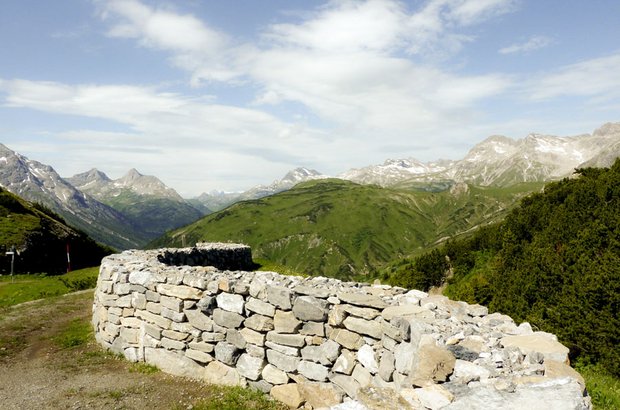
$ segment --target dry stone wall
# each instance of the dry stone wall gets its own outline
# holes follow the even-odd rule
[[[244,245],[222,244],[199,244],[194,248],[123,252],[103,259],[94,298],[93,321],[97,341],[110,350],[122,354],[129,360],[150,363],[169,373],[203,380],[212,383],[256,387],[293,408],[372,409],[539,409],[542,402],[547,409],[591,409],[582,377],[568,365],[568,349],[559,343],[554,335],[533,331],[528,323],[516,325],[511,318],[498,313],[488,314],[486,307],[453,301],[445,297],[396,287],[347,282],[322,277],[306,278],[280,275],[273,272],[248,271],[252,265],[250,248]]]

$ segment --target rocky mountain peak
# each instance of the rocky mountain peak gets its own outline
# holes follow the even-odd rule
[[[502,135],[492,135],[474,146],[463,159],[452,161],[439,161],[424,163],[411,158],[401,159],[390,159],[379,165],[374,165],[358,169],[351,169],[338,177],[360,183],[372,183],[387,186],[408,182],[420,184],[440,180],[456,182],[467,182],[477,185],[508,185],[529,181],[547,181],[557,179],[571,175],[575,168],[582,166],[610,166],[615,158],[620,156],[620,123],[607,123],[592,133],[568,137],[561,137],[536,133],[532,133],[521,139],[516,140]]]
[[[120,177],[120,181],[126,181],[128,182],[137,180],[144,176],[143,174],[142,174],[134,168],[131,168],[121,179]]]
[[[66,179],[73,185],[77,188],[80,189],[95,185],[105,184],[111,181],[109,177],[104,173],[93,167],[92,169],[86,172],[74,175],[75,176]]]
[[[613,123],[609,122],[610,123],[606,123],[594,131],[593,134],[595,136],[602,136],[614,134],[620,134],[620,122]]]
[[[297,183],[311,179],[315,179],[317,177],[324,177],[321,173],[313,169],[309,169],[304,167],[298,167],[288,172],[280,181],[276,181],[275,184],[287,181],[288,182]]]

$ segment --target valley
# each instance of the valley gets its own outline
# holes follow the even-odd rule
[[[523,196],[542,187],[540,183],[521,184],[507,189],[480,187],[459,184],[440,192],[431,192],[384,188],[374,185],[363,185],[336,179],[326,179],[302,183],[287,191],[265,198],[240,202],[185,227],[169,232],[149,244],[149,248],[189,246],[200,241],[229,241],[250,244],[255,257],[279,263],[299,272],[317,276],[370,280],[375,277],[383,266],[390,261],[419,253],[449,237],[498,220]]]

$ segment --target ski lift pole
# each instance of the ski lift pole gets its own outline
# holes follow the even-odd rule
[[[13,247],[12,250],[7,252],[6,251],[6,255],[11,255],[11,282],[14,282],[14,276],[13,278],[14,270],[14,266],[15,252]]]

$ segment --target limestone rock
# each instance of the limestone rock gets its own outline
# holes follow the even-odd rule
[[[364,341],[362,337],[358,334],[345,329],[336,329],[330,334],[330,339],[341,345],[346,348],[352,350],[356,350],[364,345]]]
[[[575,380],[568,378],[562,379],[553,379],[549,381],[518,386],[514,392],[499,390],[492,386],[481,385],[471,389],[464,395],[457,396],[452,403],[441,410],[465,410],[482,408],[486,409],[509,410],[529,410],[541,408],[548,410],[582,410],[590,407],[581,394],[581,386]]]
[[[414,316],[421,313],[427,311],[419,305],[408,304],[410,305],[391,306],[387,307],[383,310],[381,314],[383,318],[387,321],[391,320],[397,316],[405,316],[412,315]]]
[[[276,367],[281,370],[287,372],[291,372],[296,371],[298,366],[301,359],[298,357],[291,356],[269,349],[266,353],[268,362]]]
[[[352,373],[352,377],[359,383],[361,387],[365,387],[370,385],[373,379],[371,374],[365,367],[358,363],[354,368]]]
[[[228,329],[226,332],[226,340],[227,342],[232,344],[238,348],[239,349],[245,349],[246,343],[247,345],[246,339],[242,336],[241,332],[234,329]]]
[[[243,314],[244,310],[245,302],[244,297],[240,295],[223,292],[216,296],[217,306],[223,310],[240,314]]]
[[[247,344],[248,343],[253,344],[259,346],[263,346],[265,341],[265,335],[262,333],[253,330],[249,328],[242,328],[239,332]]]
[[[379,367],[375,357],[375,353],[373,348],[370,345],[366,344],[360,348],[357,353],[357,358],[360,363],[372,374],[377,374]]]
[[[274,320],[269,317],[257,314],[253,314],[244,321],[244,326],[251,329],[256,330],[254,331],[264,332],[272,330],[274,327]]]
[[[183,285],[157,284],[157,290],[160,294],[168,296],[176,297],[180,299],[188,299],[197,300],[201,299],[202,295],[202,291],[196,288],[191,287]]]
[[[299,348],[283,345],[273,342],[269,341],[265,341],[265,346],[276,351],[289,356],[293,356],[298,357],[299,355]]]
[[[342,374],[337,373],[333,373],[329,375],[329,380],[333,383],[339,387],[350,397],[355,399],[357,397],[357,393],[361,385],[351,376],[349,376]]]
[[[346,328],[354,332],[370,336],[376,339],[380,339],[383,333],[382,328],[380,323],[376,321],[371,321],[351,316],[342,321]]]
[[[525,335],[507,336],[501,339],[500,343],[505,347],[513,346],[518,348],[525,354],[536,352],[540,353],[547,359],[568,363],[568,355],[569,349],[557,341],[557,336],[544,332],[536,332],[530,335]]]
[[[194,361],[182,355],[164,349],[154,348],[145,348],[144,353],[146,362],[155,366],[165,372],[178,376],[205,380],[209,378],[208,373],[205,368]]]
[[[267,340],[276,343],[288,346],[301,347],[305,346],[305,336],[298,334],[283,334],[276,331],[271,331],[267,333]]]
[[[268,382],[274,385],[278,385],[287,383],[289,379],[288,375],[283,371],[279,369],[271,364],[267,364],[263,369],[261,374],[263,378]]]
[[[213,320],[209,317],[199,310],[184,310],[185,315],[190,324],[194,327],[200,330],[209,332],[213,330]]]
[[[417,386],[424,386],[430,383],[441,382],[446,381],[449,375],[452,374],[456,360],[454,356],[446,349],[429,343],[420,346],[417,358],[414,362],[410,375],[413,384]]]
[[[195,361],[202,363],[208,363],[212,361],[213,361],[213,356],[205,352],[199,350],[195,350],[190,348],[185,351],[185,356]]]
[[[296,383],[290,383],[288,384],[275,386],[271,389],[270,393],[273,398],[283,403],[291,408],[295,409],[299,407],[304,401],[303,397]]]
[[[332,369],[335,372],[342,373],[350,376],[355,366],[356,360],[355,355],[351,352],[347,350],[344,350],[337,359]]]
[[[328,310],[327,307],[327,302],[321,299],[316,298],[312,296],[299,296],[295,301],[292,310],[296,318],[302,321],[324,321],[327,317]]]
[[[369,410],[382,410],[386,409],[395,410],[416,410],[401,396],[393,391],[395,390],[388,388],[381,388],[372,386],[360,388],[357,395],[357,400]]]
[[[237,370],[217,361],[212,361],[203,369],[206,377],[203,379],[209,383],[230,386],[245,386],[246,382],[239,374]]]
[[[284,310],[291,310],[292,306],[291,302],[292,294],[291,290],[283,287],[275,286],[267,286],[266,289],[266,296],[269,303]]]
[[[544,366],[544,373],[546,377],[553,378],[557,378],[568,377],[573,379],[577,381],[581,387],[583,392],[585,392],[585,380],[578,372],[568,365],[562,362],[557,361],[553,360],[545,360],[543,364]]]
[[[357,293],[347,292],[338,292],[337,297],[343,302],[358,306],[366,307],[370,307],[378,309],[383,309],[387,307],[387,304],[381,299],[378,296]]]
[[[416,360],[418,351],[417,347],[411,343],[403,342],[398,344],[394,350],[396,372],[397,371],[402,374],[407,375],[410,373],[413,366],[414,360]]]
[[[307,382],[302,382],[297,384],[306,403],[310,405],[313,409],[325,408],[337,405],[342,401],[343,395],[343,391],[340,389],[329,383]]]
[[[326,380],[329,372],[328,368],[320,364],[308,361],[302,360],[298,365],[297,370],[300,374],[311,380],[318,381],[322,381]]]
[[[300,331],[299,330],[300,334],[307,335],[325,336],[325,331],[324,324],[321,322],[313,322],[311,321],[309,322],[304,323]]]
[[[275,315],[275,307],[268,303],[256,298],[250,297],[246,303],[245,308],[249,311],[257,313],[261,315],[272,317]]]
[[[266,362],[263,359],[254,357],[247,354],[242,354],[237,361],[236,368],[239,374],[251,380],[257,380],[261,374],[261,373]]]
[[[447,406],[454,400],[454,395],[448,390],[441,385],[433,384],[421,388],[413,389],[412,391],[411,398],[415,400],[414,402],[407,400],[411,403],[415,403],[418,402],[426,408],[433,410],[445,408]],[[409,399],[408,394],[401,392],[402,395],[407,399]]]
[[[328,324],[332,326],[340,326],[344,320],[348,316],[347,309],[347,305],[334,305],[330,310],[328,314]]]
[[[308,346],[304,347],[301,351],[302,356],[304,359],[325,365],[328,365],[334,362],[337,358],[339,353],[340,347],[337,343],[331,340],[328,340],[318,346]]]
[[[279,333],[296,333],[301,326],[302,322],[298,320],[295,316],[293,312],[285,312],[278,309],[275,313],[273,321],[275,331]]]
[[[491,372],[486,368],[468,361],[457,359],[455,362],[453,375],[451,379],[455,379],[460,381],[466,384],[472,381],[478,381],[487,379],[491,376]]]
[[[218,325],[227,328],[236,328],[240,327],[242,323],[246,320],[245,317],[237,313],[231,312],[217,308],[213,312],[213,321]]]
[[[236,363],[238,356],[239,358],[240,351],[237,347],[230,343],[224,342],[218,342],[214,349],[215,353],[215,358],[222,363],[227,364],[232,366]]]
[[[214,345],[209,343],[203,342],[190,342],[188,345],[189,348],[207,353],[210,353],[214,351]]]
[[[393,353],[386,349],[381,357],[379,365],[378,372],[379,376],[386,382],[392,381],[392,375],[395,369],[395,357]]]

